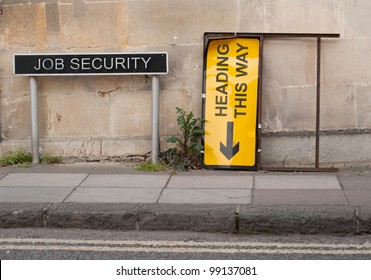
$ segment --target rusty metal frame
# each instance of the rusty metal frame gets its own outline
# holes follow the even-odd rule
[[[320,108],[321,86],[321,38],[339,38],[341,34],[335,33],[236,33],[226,32],[206,33],[215,35],[215,39],[228,38],[233,38],[241,36],[260,36],[260,61],[259,74],[258,111],[258,141],[257,145],[258,153],[258,170],[271,171],[303,172],[338,172],[339,168],[326,168],[320,167],[319,157],[320,145]],[[261,165],[261,149],[262,147],[261,142],[262,130],[261,126],[262,116],[262,112],[263,76],[264,41],[270,38],[311,38],[316,39],[317,45],[316,68],[316,117],[315,140],[315,160],[314,167],[267,167]],[[213,39],[211,36],[209,39]]]
[[[335,34],[331,33],[327,34],[307,33],[265,33],[263,38],[296,38],[294,37],[303,38],[316,38],[317,44],[316,71],[316,117],[315,140],[315,160],[314,167],[261,167],[260,171],[261,170],[270,171],[281,171],[314,172],[337,172],[340,170],[337,168],[326,168],[320,167],[319,157],[320,147],[320,109],[321,87],[321,38],[339,38],[341,34]],[[259,108],[259,114],[262,115],[262,108]]]

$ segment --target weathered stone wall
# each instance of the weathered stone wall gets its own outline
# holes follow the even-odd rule
[[[321,128],[326,131],[321,138],[321,161],[326,165],[364,165],[371,162],[371,66],[371,2],[367,0],[168,0],[2,0],[3,13],[0,17],[0,93],[1,153],[20,148],[30,149],[30,135],[29,82],[27,77],[15,77],[12,72],[12,57],[14,53],[25,53],[165,51],[169,53],[169,74],[160,78],[161,92],[160,134],[163,139],[177,132],[175,107],[180,106],[201,116],[202,67],[203,61],[203,32],[250,32],[341,33],[341,39],[324,39],[322,46],[322,85]],[[39,90],[40,126],[41,145],[43,150],[64,156],[99,158],[137,154],[144,154],[150,151],[150,138],[151,80],[144,76],[116,77],[91,77],[38,77]],[[316,39],[271,39],[265,41],[264,52],[263,105],[263,165],[308,165],[314,163],[314,139],[311,133],[315,128],[316,58]]]

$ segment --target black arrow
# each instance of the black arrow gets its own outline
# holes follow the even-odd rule
[[[227,140],[226,147],[221,141],[220,144],[220,150],[223,154],[228,160],[232,159],[239,151],[239,141],[234,147],[233,144],[234,124],[233,122],[227,122]]]

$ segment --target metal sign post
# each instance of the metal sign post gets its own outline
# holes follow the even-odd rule
[[[151,161],[153,164],[157,164],[159,157],[160,144],[159,143],[159,89],[159,77],[154,75],[153,77],[152,75],[152,146]]]
[[[32,152],[32,163],[35,164],[39,163],[40,159],[39,138],[38,112],[38,92],[37,81],[36,77],[30,77],[30,98],[31,120],[31,130],[32,136],[31,140]]]

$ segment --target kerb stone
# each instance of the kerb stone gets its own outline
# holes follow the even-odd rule
[[[352,207],[315,207],[291,206],[269,207],[250,207],[242,206],[239,215],[239,232],[246,234],[259,234],[257,233],[271,234],[350,234],[355,232],[355,224],[356,224],[354,211]]]
[[[186,205],[156,204],[149,204],[141,207],[139,213],[139,230],[159,230],[182,231],[209,232],[216,232],[231,233],[235,232],[235,211],[236,207],[233,205],[198,205],[190,204]]]
[[[98,229],[115,230],[137,230],[137,221],[138,205],[136,204],[103,203],[99,204],[79,203],[57,203],[51,205],[47,210],[45,226],[48,227],[73,228]]]
[[[359,208],[358,217],[358,223],[359,221],[358,228],[358,232],[356,233],[363,234],[370,234],[371,232],[371,207],[361,207]]]
[[[0,228],[38,227],[43,227],[43,216],[45,208],[47,204],[39,203],[0,203]]]

